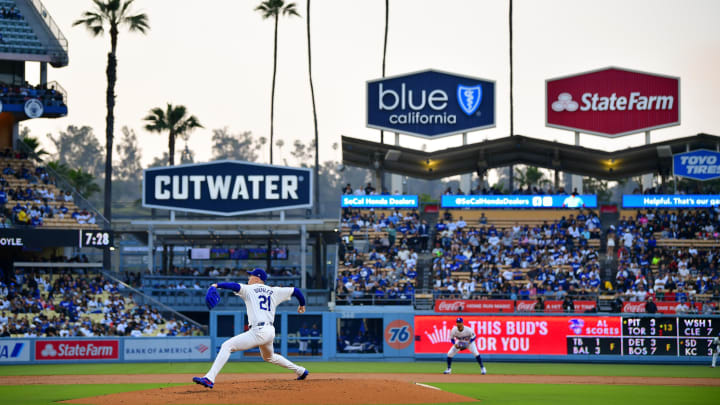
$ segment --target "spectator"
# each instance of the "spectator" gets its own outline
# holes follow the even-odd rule
[[[649,296],[646,303],[645,308],[645,312],[650,314],[654,314],[657,313],[657,306],[654,301],[652,296]]]

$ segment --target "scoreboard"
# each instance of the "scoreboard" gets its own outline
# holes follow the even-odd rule
[[[622,355],[629,356],[708,356],[712,355],[711,344],[713,339],[720,331],[720,319],[716,318],[644,317],[623,317],[620,336],[583,337],[579,336],[567,337],[568,354]]]
[[[711,341],[720,331],[720,317],[628,316],[555,315],[551,316],[530,315],[526,316],[480,315],[463,315],[464,325],[476,333],[477,337],[474,343],[480,353],[485,354],[586,356],[590,355],[639,356],[711,356]],[[415,354],[447,353],[450,343],[450,331],[456,322],[454,316],[418,315],[415,319]]]

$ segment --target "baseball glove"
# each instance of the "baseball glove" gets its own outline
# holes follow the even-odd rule
[[[462,341],[457,341],[455,345],[457,349],[462,350],[467,349],[468,345],[468,342]]]
[[[208,309],[211,309],[215,307],[219,302],[220,301],[220,297],[217,291],[217,289],[213,286],[211,286],[207,291],[205,299]]]

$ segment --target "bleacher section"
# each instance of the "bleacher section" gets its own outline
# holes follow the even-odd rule
[[[24,16],[16,17],[4,17],[0,12],[0,32],[2,35],[2,42],[0,42],[0,52],[5,52],[23,54],[45,54],[48,52],[37,37],[29,23],[26,20]],[[0,9],[4,8],[7,10],[13,9],[18,10],[15,2],[11,0],[0,0]]]
[[[45,188],[50,192],[54,193],[55,200],[42,201],[57,210],[64,205],[68,211],[62,219],[58,214],[51,217],[44,217],[41,226],[45,228],[98,229],[99,225],[90,223],[80,224],[76,219],[72,217],[73,212],[79,212],[82,210],[72,201],[66,201],[62,198],[65,193],[50,181],[46,184],[38,179],[36,183],[30,183],[27,179],[21,178],[11,175],[2,174],[2,172],[8,165],[17,172],[20,173],[21,168],[26,167],[34,177],[37,165],[30,159],[4,158],[0,158],[0,175],[9,184],[4,189],[6,193],[11,189],[14,190],[18,188],[25,190],[29,188],[36,190],[41,188]],[[17,204],[24,205],[29,203],[32,207],[42,205],[31,201],[23,201],[11,199],[8,192],[8,201],[5,205],[4,210],[8,217],[12,217],[12,210]]]

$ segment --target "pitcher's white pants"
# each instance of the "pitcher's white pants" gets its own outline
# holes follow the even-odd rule
[[[473,355],[473,356],[477,357],[479,354],[477,347],[475,343],[476,342],[473,342],[469,344],[467,349],[471,351]],[[451,358],[461,351],[462,350],[458,349],[455,345],[452,345],[450,350],[448,351],[447,356]]]
[[[233,337],[225,341],[222,345],[211,368],[205,377],[214,382],[218,374],[228,360],[231,353],[237,351],[245,351],[259,346],[263,360],[294,371],[299,376],[305,372],[305,368],[296,365],[279,354],[274,353],[273,342],[275,335],[274,327],[269,325],[263,325],[265,326],[255,327],[239,335]]]

